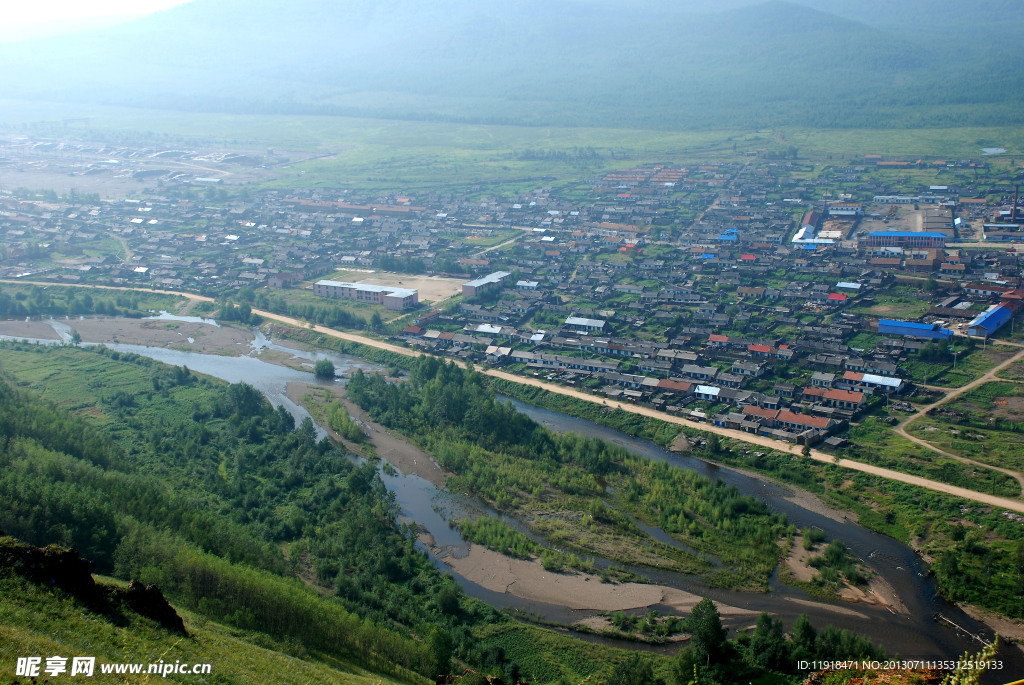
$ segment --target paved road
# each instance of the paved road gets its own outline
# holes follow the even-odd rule
[[[605,399],[574,389],[493,369],[481,371],[490,376],[541,388],[551,392],[658,419],[671,423],[717,434],[735,440],[796,455],[802,455],[802,448],[766,437],[697,422],[648,408]],[[994,496],[848,459],[838,459],[831,455],[811,449],[810,459],[920,487],[996,507],[1024,513],[1024,501]],[[412,357],[421,356],[425,353],[378,340],[317,325],[310,327],[307,322],[254,308],[253,312],[266,319],[321,333],[333,337]],[[181,292],[135,288],[137,290],[182,296],[192,300],[212,301],[212,298]],[[134,290],[130,288],[107,286],[103,289]],[[975,384],[970,384],[958,390],[963,392]],[[39,285],[65,285],[48,283],[35,283]],[[0,281],[0,282],[25,283],[25,281]],[[991,371],[998,371],[1003,364]],[[81,287],[101,287],[97,286],[76,286]]]

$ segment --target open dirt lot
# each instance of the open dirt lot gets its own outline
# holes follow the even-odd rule
[[[401,274],[392,274],[388,272],[382,272],[379,277],[361,279],[356,282],[374,285],[390,285],[419,290],[419,300],[429,302],[439,302],[460,293],[463,280],[442,277]]]
[[[1012,421],[1019,421],[1024,419],[1024,397],[998,397],[993,400],[995,407],[992,413],[996,416]]]
[[[373,285],[382,285],[393,286],[419,290],[419,301],[433,303],[440,302],[461,293],[461,287],[465,280],[461,279],[400,273],[361,268],[348,268],[335,272],[325,278],[332,280],[351,282]],[[310,288],[313,281],[308,281]]]

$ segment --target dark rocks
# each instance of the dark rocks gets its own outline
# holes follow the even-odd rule
[[[157,622],[166,629],[184,635],[188,635],[183,622],[172,606],[168,602],[157,585],[145,585],[133,579],[129,584],[126,597],[130,607],[137,613]]]
[[[156,585],[146,586],[132,579],[127,590],[96,584],[92,576],[94,565],[91,561],[82,558],[77,550],[52,545],[40,548],[6,537],[0,543],[0,568],[6,568],[33,583],[64,592],[74,597],[91,610],[106,615],[116,622],[125,622],[124,605],[140,615],[154,620],[166,629],[187,636],[182,620]]]

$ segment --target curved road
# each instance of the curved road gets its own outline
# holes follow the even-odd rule
[[[492,369],[480,371],[493,377],[540,388],[548,391],[706,432],[710,432],[739,441],[800,456],[803,448],[766,437],[693,421],[644,407],[608,400],[573,389]],[[809,457],[814,460],[928,489],[956,497],[1024,514],[1024,501],[995,496],[848,459],[839,459],[831,455],[812,449]],[[426,353],[358,335],[335,330],[321,325],[310,326],[308,322],[258,309],[252,309],[254,313],[264,318],[341,339],[412,357],[422,356]],[[113,290],[134,290],[181,296],[191,300],[213,302],[212,298],[185,292],[111,286],[89,286],[6,280],[0,280],[8,283],[71,287],[96,287]],[[963,392],[972,387],[973,383],[958,389]],[[1004,366],[1000,365],[989,373],[994,373]],[[455,360],[461,367],[466,364]]]
[[[944,397],[933,403],[923,407],[918,411],[902,421],[894,428],[897,434],[918,445],[951,459],[980,468],[988,469],[1003,473],[1017,480],[1021,487],[1024,497],[1024,475],[1019,471],[986,464],[969,458],[947,452],[922,439],[910,434],[906,429],[910,424],[926,415],[931,410],[949,402],[963,394],[985,383],[996,380],[1006,382],[996,374],[1024,357],[1024,348],[1017,353],[973,381],[959,388],[949,389],[932,386],[926,386],[931,390],[937,390],[945,393]]]

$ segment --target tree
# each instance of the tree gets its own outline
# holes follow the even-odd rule
[[[781,620],[772,618],[768,613],[762,612],[759,617],[749,645],[749,654],[751,662],[762,668],[777,671],[788,672],[790,661],[790,651],[785,639]]]
[[[451,636],[447,631],[442,628],[435,626],[430,632],[425,642],[428,651],[434,662],[434,667],[432,670],[435,675],[446,675],[451,672],[452,640]]]
[[[314,372],[317,377],[326,378],[333,378],[335,375],[335,367],[333,363],[330,359],[322,358],[317,361],[314,366]]]
[[[708,435],[707,444],[707,448],[710,453],[716,455],[722,451],[721,442],[719,437],[715,432]]]
[[[381,317],[379,312],[374,311],[370,319],[369,326],[371,330],[378,331],[382,329],[384,325]]]
[[[809,619],[806,614],[801,614],[795,622],[792,630],[793,656],[796,661],[805,661],[812,660],[816,653],[817,632],[811,624]]]
[[[722,654],[725,644],[726,631],[722,625],[720,616],[712,600],[704,597],[694,608],[688,620],[691,642],[696,664],[706,667],[716,662]]]
[[[638,653],[634,653],[625,660],[617,664],[607,681],[607,685],[650,685],[655,682],[652,665]]]

